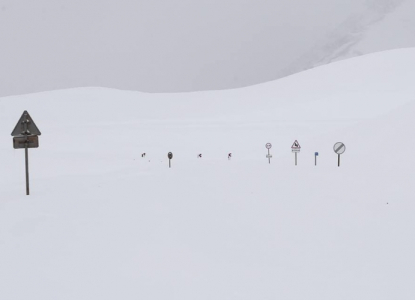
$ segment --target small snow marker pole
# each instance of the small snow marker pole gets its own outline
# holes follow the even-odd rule
[[[270,149],[272,148],[272,144],[271,143],[267,143],[265,147],[266,147],[268,151],[268,155],[265,157],[267,157],[269,161],[269,165],[270,163],[270,161],[272,160],[270,160],[272,156],[270,153]]]
[[[173,156],[172,152],[170,152],[168,153],[169,163],[169,168],[171,168],[171,160],[173,157]]]

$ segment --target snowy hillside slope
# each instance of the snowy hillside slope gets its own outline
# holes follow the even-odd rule
[[[196,2],[176,0],[163,0],[140,2],[125,0],[71,0],[0,0],[0,83],[0,96],[15,95],[75,87],[100,86],[147,92],[174,92],[228,89],[270,81],[314,67],[342,59],[379,51],[407,47],[415,47],[414,19],[415,0],[299,0],[295,1],[285,0],[272,1],[266,0],[200,0]]]
[[[375,52],[415,46],[415,21],[413,17],[415,13],[415,0],[376,0],[374,1],[368,1],[367,9],[363,12],[352,16],[324,39],[318,41],[316,45],[304,55],[295,61],[287,68],[283,72],[284,75],[291,74],[304,70],[336,61]]]
[[[99,88],[85,88],[0,98],[0,299],[181,299],[328,299],[410,299],[414,297],[415,244],[411,238],[415,226],[413,192],[415,157],[409,153],[415,144],[411,130],[414,126],[415,104],[415,49],[402,49],[358,57],[317,68],[265,84],[234,90],[180,94],[148,94]],[[29,112],[42,132],[39,149],[30,150],[32,196],[24,196],[24,163],[22,151],[12,149],[10,133],[24,109]],[[332,147],[339,140],[347,146],[340,169]],[[296,138],[302,147],[296,167],[290,147]],[[265,157],[267,141],[273,144],[271,165]],[[174,154],[172,169],[168,169],[167,154],[171,150]],[[314,151],[319,151],[318,165],[314,166]],[[231,161],[226,160],[229,152],[234,153]]]
[[[276,79],[277,72],[312,46],[316,37],[321,37],[351,14],[361,10],[363,0],[346,1],[318,0],[280,0],[276,1],[262,0],[200,0],[196,1],[170,0],[142,1],[120,0],[36,0],[0,0],[0,96],[5,96],[76,87],[99,86],[148,92],[174,92],[223,89],[245,86]]]

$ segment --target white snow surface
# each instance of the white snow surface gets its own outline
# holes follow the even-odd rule
[[[415,145],[413,135],[415,108],[415,48],[378,53],[333,63],[272,82],[242,89],[181,94],[149,94],[100,88],[84,88],[0,98],[0,299],[12,300],[99,299],[176,299],[180,300],[325,299],[415,299],[415,244],[413,240],[415,203],[413,195],[415,156],[410,153]],[[13,150],[11,132],[23,110],[28,110],[41,131],[40,149],[30,149],[31,195],[25,196],[24,169],[24,150]],[[333,144],[340,141],[347,145],[338,168]],[[296,138],[302,147],[296,167],[290,147]],[[271,164],[266,160],[266,142],[273,143]],[[173,152],[172,169],[168,168],[167,154]],[[318,165],[314,167],[314,154],[319,151]],[[232,160],[226,159],[229,152],[233,154]]]

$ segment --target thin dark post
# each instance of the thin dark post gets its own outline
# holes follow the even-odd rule
[[[24,122],[24,126],[25,142],[25,166],[26,184],[26,195],[28,195],[30,194],[29,185],[29,171],[28,152],[28,127],[29,119],[28,121],[27,116],[25,113],[26,119]]]
[[[338,167],[340,167],[340,154],[338,154]]]
[[[268,149],[268,153],[269,165],[270,163],[270,149]]]
[[[26,179],[26,195],[28,195],[30,194],[29,185],[29,170],[28,153],[28,142],[26,139],[25,146],[25,161]],[[26,138],[27,140],[27,135]]]
[[[317,155],[315,155],[315,167],[317,164]]]
[[[295,164],[297,167],[297,152],[295,152]]]
[[[169,152],[167,156],[168,156],[169,162],[169,168],[171,168],[171,160],[173,157],[173,153],[171,152]]]

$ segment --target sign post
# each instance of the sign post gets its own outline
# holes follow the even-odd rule
[[[317,152],[315,152],[315,167],[317,164],[317,156],[320,154]]]
[[[340,155],[344,153],[346,149],[345,144],[341,142],[339,142],[335,144],[333,148],[335,153],[338,155],[338,167],[340,167]]]
[[[292,146],[291,149],[292,147],[292,152],[295,153],[295,164],[297,167],[297,153],[299,153],[301,149],[301,147],[298,141],[296,139]]]
[[[13,145],[14,149],[25,149],[25,163],[26,191],[26,195],[30,195],[29,180],[29,165],[28,148],[38,148],[39,144],[38,137],[41,133],[27,111],[25,110],[11,134],[14,138],[13,139]]]
[[[169,168],[171,168],[171,160],[173,157],[173,156],[172,152],[170,152],[168,153],[169,163]]]
[[[272,157],[272,155],[270,153],[270,149],[272,148],[272,144],[271,143],[267,143],[266,146],[265,146],[268,151],[268,153],[266,157],[267,157],[269,161],[269,165],[270,164],[270,160]]]

